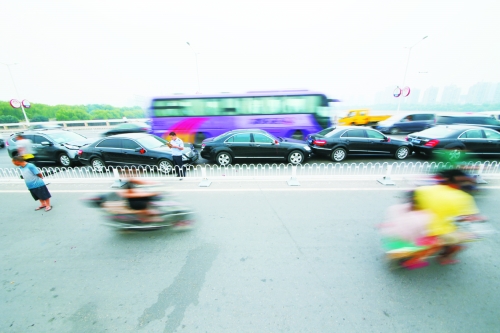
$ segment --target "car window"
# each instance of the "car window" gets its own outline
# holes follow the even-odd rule
[[[239,133],[241,134],[237,134],[230,138],[230,140],[226,140],[229,142],[238,143],[247,143],[251,142],[250,137],[250,133]]]
[[[460,135],[460,138],[473,139],[482,138],[482,130],[469,130]]]
[[[122,148],[125,149],[130,149],[135,150],[137,148],[141,148],[139,144],[138,145],[135,141],[128,139],[123,139],[122,142]]]
[[[357,129],[353,130],[349,130],[342,135],[342,137],[357,138],[365,138],[365,130],[360,129]]]
[[[40,135],[33,135],[32,143],[33,142],[35,144],[40,144],[44,141],[50,141],[44,137]]]
[[[120,148],[122,147],[121,142],[123,140],[117,139],[105,139],[96,145],[97,148]]]
[[[486,138],[489,139],[491,139],[500,140],[500,133],[497,132],[492,130],[483,130],[484,133]]]
[[[432,114],[415,114],[414,117],[414,121],[422,121],[435,119],[434,118]]]
[[[366,133],[369,138],[380,139],[385,139],[385,136],[382,134],[376,131],[372,130],[367,130]]]
[[[259,143],[273,143],[274,141],[274,140],[267,136],[263,134],[258,133],[254,133],[253,135],[254,139],[254,142]]]
[[[456,117],[442,116],[438,116],[437,121],[437,123],[442,124],[451,124],[459,122]]]

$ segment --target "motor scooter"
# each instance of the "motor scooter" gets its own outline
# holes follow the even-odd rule
[[[173,195],[162,189],[156,184],[128,180],[125,180],[111,186],[118,189],[112,192],[93,196],[84,200],[89,207],[99,208],[104,212],[105,220],[105,224],[116,229],[123,230],[155,230],[165,228],[170,228],[177,231],[191,229],[194,225],[194,212],[187,206],[174,200]]]

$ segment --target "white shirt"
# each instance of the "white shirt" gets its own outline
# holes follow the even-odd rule
[[[171,140],[170,143],[175,146],[184,148],[184,145],[182,140],[178,138],[174,139],[176,140]],[[171,149],[172,153],[172,156],[182,156],[182,151],[181,149],[172,147]]]

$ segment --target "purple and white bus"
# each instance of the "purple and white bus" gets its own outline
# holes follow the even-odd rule
[[[302,139],[309,134],[317,132],[331,125],[329,103],[339,101],[327,98],[323,93],[304,90],[296,91],[258,91],[239,94],[195,95],[177,95],[153,98],[147,114],[151,119],[152,133],[165,138],[169,132],[173,131],[186,142],[191,142],[199,145],[205,138],[217,136],[230,130],[237,129],[257,128],[265,130],[276,136],[291,137],[298,139]]]

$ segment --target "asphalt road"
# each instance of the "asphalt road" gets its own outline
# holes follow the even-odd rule
[[[22,183],[0,183],[2,202],[0,242],[1,246],[0,332],[301,332],[496,332],[500,324],[499,235],[473,244],[461,256],[461,264],[445,267],[435,264],[416,271],[390,271],[384,262],[375,225],[382,220],[386,207],[401,200],[404,190],[414,185],[403,181],[387,188],[374,181],[301,182],[301,187],[288,187],[285,182],[215,182],[208,188],[199,188],[195,182],[170,182],[179,200],[190,204],[197,212],[197,228],[180,234],[167,231],[118,233],[103,226],[100,211],[83,206],[79,199],[97,191],[109,191],[109,184],[50,184],[54,209],[50,212],[34,211],[36,205]],[[489,188],[477,202],[484,214],[494,218],[491,223],[498,227],[500,183],[490,182]]]

